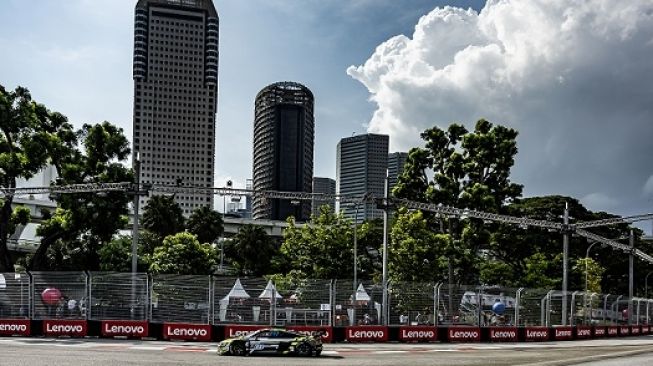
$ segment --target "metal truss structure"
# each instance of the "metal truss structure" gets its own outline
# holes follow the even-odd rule
[[[253,196],[268,199],[282,199],[303,201],[316,199],[323,200],[338,200],[341,204],[362,203],[379,203],[387,208],[399,206],[436,213],[442,215],[454,217],[480,219],[486,221],[519,225],[521,227],[532,226],[575,234],[602,243],[627,254],[631,254],[646,262],[653,263],[653,256],[646,254],[640,250],[590,232],[584,229],[595,227],[628,223],[649,220],[653,220],[653,214],[644,214],[577,223],[567,225],[546,220],[541,220],[497,214],[474,210],[456,208],[437,204],[417,202],[403,199],[389,198],[385,199],[368,195],[358,196],[300,192],[260,191],[249,189],[222,188],[212,187],[213,188],[167,185],[149,185],[143,184],[139,187],[129,181],[119,183],[91,183],[60,186],[17,188],[0,188],[0,196],[21,196],[39,194],[61,194],[115,192],[122,192],[131,193],[142,190],[160,193],[203,193],[224,196]]]

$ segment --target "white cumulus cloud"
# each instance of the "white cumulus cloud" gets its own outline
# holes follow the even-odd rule
[[[422,145],[418,133],[435,125],[445,127],[452,122],[463,122],[470,128],[479,117],[516,128],[520,133],[518,158],[512,179],[525,185],[527,194],[559,193],[591,198],[620,210],[637,210],[643,206],[634,199],[635,192],[641,192],[641,183],[649,176],[653,151],[653,0],[616,2],[609,0],[570,1],[566,0],[489,0],[480,12],[452,7],[437,8],[421,18],[411,36],[399,35],[379,45],[369,59],[362,65],[348,67],[347,73],[367,87],[377,108],[370,121],[369,131],[391,135],[391,150],[402,150]]]

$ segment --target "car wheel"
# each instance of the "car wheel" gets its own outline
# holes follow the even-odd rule
[[[239,342],[233,342],[230,346],[230,353],[233,355],[237,356],[241,356],[245,355],[245,347],[243,343]]]
[[[296,351],[299,356],[310,356],[312,353],[312,348],[309,344],[305,343],[302,343],[297,346]]]
[[[321,350],[317,351],[316,350],[315,355],[316,357],[320,356],[321,352]]]

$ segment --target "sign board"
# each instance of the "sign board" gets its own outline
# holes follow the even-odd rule
[[[489,337],[490,341],[501,342],[515,342],[519,339],[517,337],[518,332],[516,327],[491,327],[489,330]]]
[[[596,326],[598,327],[594,327],[594,337],[605,337],[607,333],[606,330],[606,328],[601,326]]]
[[[630,327],[628,326],[620,326],[619,329],[619,335],[622,336],[626,336],[630,335]]]
[[[332,327],[308,326],[287,326],[286,329],[298,332],[307,335],[316,335],[320,331],[322,342],[325,343],[330,343],[332,340]]]
[[[437,341],[437,328],[429,326],[400,326],[399,329],[399,340],[406,342],[433,342]]]
[[[82,337],[86,336],[88,331],[87,321],[83,320],[43,320],[43,331],[46,336],[59,336]]]
[[[608,327],[607,328],[607,335],[610,336],[616,336],[618,335],[618,331],[619,327],[614,326],[610,326]]]
[[[549,328],[545,327],[526,327],[525,330],[525,337],[526,341],[544,341],[548,340],[549,336]]]
[[[591,338],[592,334],[592,328],[589,326],[577,326],[576,329],[576,338],[581,339],[586,339]]]
[[[211,326],[206,324],[176,323],[163,323],[163,338],[167,340],[186,340],[207,341],[211,341]]]
[[[101,322],[101,332],[102,336],[107,337],[123,336],[130,337],[148,337],[148,321],[135,321],[113,320],[106,320]]]
[[[555,340],[569,340],[573,339],[573,328],[570,326],[563,326],[561,327],[554,327],[553,330],[553,335]]]
[[[30,336],[30,321],[23,319],[0,319],[0,335],[7,336],[17,335],[26,336]]]
[[[345,328],[345,339],[350,342],[386,342],[388,339],[388,328],[384,326],[352,326]]]
[[[640,335],[641,333],[641,331],[640,326],[636,325],[632,326],[631,327],[631,335],[636,336]]]
[[[447,333],[449,342],[479,342],[481,339],[481,333],[479,327],[449,327]]]

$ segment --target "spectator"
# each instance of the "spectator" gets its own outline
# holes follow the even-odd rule
[[[67,306],[68,310],[68,316],[71,317],[73,317],[78,314],[76,314],[77,301],[76,300],[71,298],[72,299],[68,300]]]

